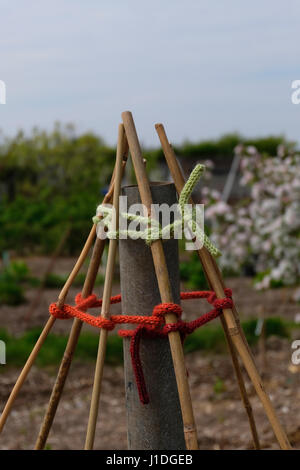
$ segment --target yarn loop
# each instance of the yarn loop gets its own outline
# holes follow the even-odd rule
[[[111,225],[113,218],[113,208],[105,204],[100,204],[97,209],[98,214],[92,218],[94,224],[101,223],[106,230],[106,236],[110,239],[117,239],[121,234],[133,239],[142,238],[149,246],[155,241],[161,239],[163,240],[173,236],[176,229],[188,228],[193,237],[199,241],[214,257],[220,256],[221,252],[214,245],[209,238],[195,220],[195,208],[192,209],[187,207],[192,192],[199,180],[205,170],[205,166],[201,164],[197,164],[191,173],[182,190],[179,199],[178,204],[180,215],[180,219],[164,227],[154,218],[129,213],[121,212],[120,215],[123,219],[137,221],[140,225],[147,227],[143,230],[138,231],[134,230],[122,230],[116,231],[111,229]]]
[[[152,315],[148,316],[136,315],[111,315],[110,320],[100,316],[95,316],[85,312],[87,309],[101,307],[102,303],[102,299],[93,294],[85,298],[79,292],[75,298],[75,306],[64,304],[60,309],[56,303],[52,303],[49,308],[49,313],[56,318],[63,319],[77,318],[86,323],[98,328],[102,328],[110,331],[114,329],[116,325],[123,324],[132,324],[138,326],[132,330],[119,330],[118,333],[121,337],[127,337],[131,338],[130,345],[130,353],[138,391],[140,400],[143,405],[149,403],[149,396],[147,390],[140,357],[140,341],[143,336],[153,338],[158,337],[162,338],[173,332],[178,331],[183,342],[186,336],[190,334],[196,329],[200,327],[222,314],[223,309],[233,308],[232,293],[231,289],[224,289],[226,298],[217,299],[215,293],[211,291],[182,292],[180,295],[181,300],[204,298],[212,305],[213,309],[190,322],[186,322],[181,319],[182,309],[180,305],[173,303],[161,303],[153,308]],[[178,318],[175,323],[165,323],[165,315],[172,314]],[[117,295],[110,298],[110,304],[121,303],[121,295]]]

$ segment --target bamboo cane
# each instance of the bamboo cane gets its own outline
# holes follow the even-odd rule
[[[267,367],[266,344],[266,319],[264,313],[264,307],[265,306],[261,305],[258,310],[258,318],[257,325],[255,333],[258,337],[258,353],[260,370],[262,377],[266,376]]]
[[[0,433],[2,431],[9,414],[25,380],[33,365],[39,352],[57,318],[50,316],[45,325],[38,339],[25,364],[11,392],[0,418]],[[79,257],[62,290],[58,298],[58,302],[62,305],[65,297],[70,287],[82,266],[87,256],[95,236],[96,230],[94,225],[90,232],[85,244]]]
[[[82,326],[82,323],[79,319],[75,318],[73,322],[70,334],[54,385],[51,394],[48,406],[40,430],[35,446],[36,451],[44,448],[54,419],[64,386],[78,341]],[[105,240],[99,239],[97,238],[95,243],[91,260],[82,291],[82,297],[84,298],[91,294],[98,271],[102,256],[105,244]]]
[[[227,325],[222,315],[220,319],[224,332],[237,380],[242,401],[248,417],[251,432],[254,446],[255,449],[260,449],[259,439],[251,405],[247,393],[238,359],[237,354],[228,331]],[[184,177],[172,148],[167,138],[164,128],[162,124],[156,124],[155,127],[159,137],[162,147],[165,156],[173,179],[178,193],[180,195],[185,183]],[[204,271],[209,287],[212,288],[211,280],[209,278],[206,272]],[[196,251],[201,262],[201,254],[200,249]],[[194,205],[194,203],[191,197],[189,202]]]
[[[287,450],[292,448],[285,432],[280,423],[270,400],[266,392],[250,351],[245,337],[237,320],[237,312],[233,309],[224,309],[223,313],[230,337],[233,344],[237,350],[264,408],[281,449]],[[216,294],[217,298],[221,298],[225,297],[223,280],[217,264],[207,249],[204,246],[199,252],[199,256],[211,286]],[[184,180],[175,156],[173,150],[168,142],[162,123],[155,126],[164,149],[166,159],[173,178],[179,194],[182,188],[182,184]]]
[[[55,317],[51,316],[48,320],[41,333],[23,368],[11,392],[1,415],[0,422],[0,434],[3,429],[14,403],[27,376],[39,352],[52,327],[55,322]]]
[[[180,338],[179,332],[172,332],[168,335],[174,367],[184,427],[184,432],[187,450],[198,449],[197,436],[190,393],[184,359],[183,349]],[[152,199],[149,182],[143,161],[140,146],[131,112],[127,111],[121,114],[123,120],[138,185],[142,203],[144,204],[147,210],[147,216],[151,217],[154,213],[151,211]],[[151,250],[157,279],[162,302],[172,302],[172,296],[167,267],[161,240],[156,240],[151,245]],[[166,323],[173,323],[177,321],[177,317],[173,314],[165,315]]]
[[[46,413],[36,442],[35,449],[40,450],[44,448],[48,436],[55,416],[72,360],[78,341],[82,326],[82,322],[75,317],[70,334],[57,376],[50,398]],[[97,238],[95,243],[91,260],[83,287],[82,294],[82,298],[89,296],[92,292],[102,256],[105,244],[105,240]],[[109,190],[102,203],[109,203],[111,200],[113,195],[114,179],[115,171],[114,169],[111,185]],[[123,150],[124,148],[122,170],[124,171],[127,159],[128,147],[127,142],[124,137]],[[59,298],[59,305],[63,305],[67,292],[64,290]],[[96,233],[96,224],[92,227]]]
[[[100,332],[98,350],[93,387],[90,410],[85,446],[85,450],[89,450],[93,449],[98,412],[105,357],[108,332],[106,329],[101,329]],[[109,247],[107,265],[105,276],[101,314],[102,317],[108,319],[110,316],[110,299],[112,291],[112,287],[117,247],[117,239],[111,239],[109,243]],[[115,218],[116,230],[118,230],[119,208],[119,199],[122,176],[122,162],[124,135],[124,125],[120,123],[118,131],[118,142],[116,162],[116,170],[114,190],[113,205],[115,212]]]

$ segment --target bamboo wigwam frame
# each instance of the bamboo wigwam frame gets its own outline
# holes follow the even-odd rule
[[[255,450],[260,448],[259,440],[251,405],[247,393],[239,361],[240,357],[265,411],[281,449],[292,449],[287,436],[278,419],[269,397],[265,390],[239,321],[238,314],[234,306],[232,309],[224,309],[220,319],[229,349],[243,404],[247,415]],[[142,202],[147,209],[147,216],[154,216],[151,212],[152,196],[139,142],[131,112],[127,111],[122,114],[123,123],[119,125],[116,162],[109,189],[103,201],[105,203],[113,203],[117,216],[119,209],[119,197],[122,179],[129,151],[130,152]],[[198,449],[197,435],[182,346],[179,332],[175,331],[168,334],[176,379],[183,423],[186,447],[189,451]],[[66,347],[34,449],[44,449],[64,387],[83,323],[75,317]],[[96,226],[94,223],[81,253],[58,298],[58,307],[63,306],[70,287],[82,266],[94,241],[94,245],[81,297],[86,298],[92,293],[105,246],[105,240],[96,237]],[[107,337],[107,330],[100,329],[99,344],[85,446],[86,450],[93,449],[101,388]],[[23,384],[34,362],[56,319],[50,316],[43,330],[13,388],[0,418],[0,432],[1,432]],[[162,302],[173,302],[167,265],[161,240],[156,240],[151,245],[151,251],[160,294]],[[215,260],[204,246],[197,252],[209,285],[219,299],[224,298],[224,281]],[[155,127],[173,180],[179,196],[185,183],[183,175],[162,124],[156,124]],[[117,246],[117,240],[111,239],[109,243],[108,257],[104,287],[101,315],[105,318],[110,317],[110,301]],[[174,314],[165,315],[166,324],[178,321]]]

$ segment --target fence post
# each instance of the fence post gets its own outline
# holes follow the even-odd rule
[[[128,433],[128,449],[168,450],[185,449],[185,445],[181,412],[176,382],[168,338],[142,338],[140,347],[140,351],[146,383],[151,403],[144,405],[140,403],[131,363],[129,347],[130,338],[124,338],[124,358],[126,402]],[[143,240],[120,240],[120,270],[122,301],[122,311],[126,314],[133,314],[150,315],[154,306],[161,302],[157,281],[150,249]],[[168,240],[163,242],[174,302],[180,303],[180,284],[178,250],[178,240]],[[154,204],[166,203],[170,206],[177,202],[175,188],[173,184],[166,183],[150,185]],[[136,203],[140,203],[140,198],[137,186],[128,186],[123,189],[123,195],[127,196],[128,207]]]

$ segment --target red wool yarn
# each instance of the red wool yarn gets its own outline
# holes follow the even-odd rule
[[[86,323],[98,328],[103,328],[112,331],[117,324],[133,324],[138,326],[132,330],[119,330],[118,333],[121,337],[131,337],[130,348],[131,358],[140,400],[143,405],[149,403],[149,396],[147,390],[140,357],[139,350],[140,343],[142,336],[153,337],[166,337],[170,332],[179,331],[183,343],[186,336],[190,334],[196,329],[200,327],[222,314],[223,309],[229,308],[231,309],[233,305],[231,289],[225,289],[225,293],[226,297],[222,299],[217,299],[215,293],[211,291],[182,292],[180,296],[181,300],[194,299],[205,299],[215,308],[193,321],[187,322],[181,320],[182,309],[181,306],[174,303],[163,303],[155,306],[151,316],[131,315],[112,315],[109,320],[99,316],[95,317],[85,311],[89,308],[101,307],[102,303],[102,299],[93,294],[83,299],[80,293],[75,296],[75,306],[66,304],[59,308],[56,303],[52,303],[49,308],[49,313],[59,319],[67,319],[75,317]],[[174,314],[178,319],[176,323],[165,323],[165,314]],[[113,304],[121,302],[121,295],[111,296],[111,304]]]

